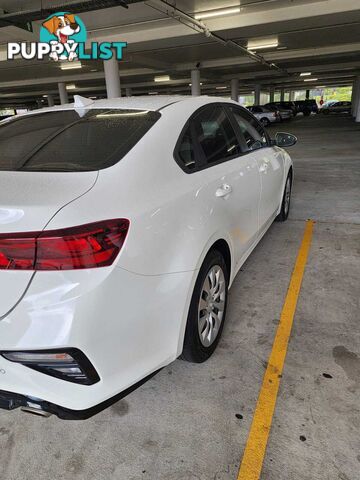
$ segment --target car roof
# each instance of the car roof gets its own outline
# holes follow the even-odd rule
[[[220,102],[221,103],[232,103],[241,106],[228,98],[205,96],[179,96],[175,95],[169,96],[157,95],[149,96],[119,97],[121,98],[95,100],[75,95],[75,102],[67,104],[44,108],[30,111],[23,115],[29,115],[38,113],[67,110],[73,110],[82,109],[86,110],[97,109],[129,109],[154,111],[158,111],[170,105],[187,103],[192,105],[197,108],[210,103]]]

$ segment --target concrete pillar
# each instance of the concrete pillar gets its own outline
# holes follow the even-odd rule
[[[49,94],[47,96],[48,106],[50,107],[54,106],[54,100],[53,95]]]
[[[310,91],[308,88],[306,91],[306,98],[307,100],[310,99]]]
[[[237,102],[239,101],[239,83],[238,79],[232,79],[231,82],[231,99]]]
[[[355,90],[354,112],[355,120],[356,122],[360,122],[360,76],[358,76],[356,82],[357,86]]]
[[[126,87],[126,97],[131,97],[132,95],[132,91],[131,87]]]
[[[358,102],[358,100],[360,92],[360,76],[356,77],[353,83],[352,94],[351,101],[352,103],[352,107],[351,112],[353,117],[356,117],[356,110]]]
[[[284,88],[281,88],[280,93],[280,101],[282,101],[282,103],[285,99],[285,92]]]
[[[270,87],[269,92],[269,101],[270,103],[274,102],[275,91],[274,87]]]
[[[60,98],[60,104],[65,104],[69,103],[68,94],[67,90],[66,89],[66,84],[63,82],[59,82],[58,85],[59,94]]]
[[[106,86],[107,94],[107,98],[116,98],[121,97],[120,78],[119,72],[118,61],[114,52],[112,58],[108,60],[104,60],[104,69]]]
[[[201,95],[200,76],[200,71],[199,69],[195,69],[191,71],[191,92],[192,96],[199,96]]]
[[[360,99],[358,99],[357,112],[355,119],[356,122],[359,123],[360,123]]]
[[[258,84],[256,84],[254,90],[254,105],[260,105],[260,104],[261,86]]]

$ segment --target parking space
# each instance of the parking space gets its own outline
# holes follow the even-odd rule
[[[360,210],[357,188],[360,178],[357,152],[360,147],[360,129],[345,118],[301,117],[291,124],[282,126],[298,136],[299,142],[293,153],[296,175],[291,216],[287,223],[273,225],[238,274],[231,290],[227,323],[218,349],[207,363],[196,365],[177,360],[135,392],[86,422],[63,422],[55,417],[45,420],[16,411],[12,413],[0,412],[0,477],[12,480],[36,478],[40,480],[84,478],[109,479],[224,480],[236,479],[258,396],[291,274],[301,241],[307,217],[316,220],[309,258],[300,295],[261,479],[286,480],[290,478],[355,480],[359,470],[359,352],[360,328],[358,323]]]

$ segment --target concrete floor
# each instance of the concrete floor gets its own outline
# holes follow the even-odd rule
[[[297,135],[300,143],[291,149],[295,165],[295,184],[290,220],[283,224],[275,223],[248,260],[233,285],[225,330],[217,352],[205,365],[193,365],[180,361],[175,362],[138,390],[102,413],[85,422],[63,422],[54,417],[43,419],[19,412],[0,412],[0,478],[5,480],[66,480],[75,479],[100,480],[235,480],[271,347],[292,269],[302,237],[305,218],[316,219],[312,246],[296,314],[262,476],[262,480],[357,480],[360,475],[360,329],[359,317],[360,223],[360,130],[348,117],[317,117],[297,119],[280,127]]]

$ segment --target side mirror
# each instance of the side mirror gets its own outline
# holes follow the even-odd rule
[[[274,140],[275,145],[276,145],[283,148],[286,147],[290,147],[296,144],[297,140],[297,137],[291,134],[283,132],[277,132],[275,136],[275,142]]]

